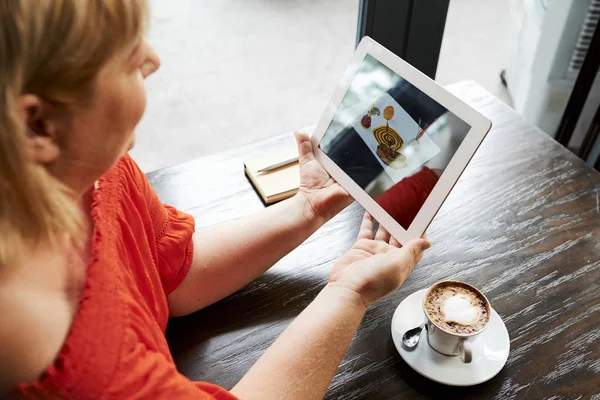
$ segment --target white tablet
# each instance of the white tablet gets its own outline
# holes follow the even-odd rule
[[[366,36],[360,43],[349,66],[312,135],[316,158],[333,177],[378,221],[402,244],[421,236],[425,231],[491,127],[490,121],[422,73],[371,39]]]

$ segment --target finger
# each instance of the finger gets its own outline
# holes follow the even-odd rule
[[[403,247],[402,246],[399,241],[392,236],[391,237],[389,243],[392,246],[399,248]]]
[[[357,240],[364,239],[369,239],[369,240],[373,238],[373,219],[369,213],[365,212],[359,231],[357,238]]]
[[[298,148],[299,158],[299,164],[302,165],[306,164],[306,163],[315,159],[313,152],[312,146],[312,142],[310,138],[307,133],[302,131],[296,130],[294,133],[296,140]]]
[[[379,240],[388,243],[391,237],[391,236],[387,230],[380,224],[377,231],[375,235],[375,240]]]
[[[414,267],[421,259],[425,250],[431,247],[431,243],[429,241],[422,239],[416,239],[411,241],[400,249],[400,250],[393,253],[393,262],[397,265],[404,267],[400,268],[401,280],[403,281]]]

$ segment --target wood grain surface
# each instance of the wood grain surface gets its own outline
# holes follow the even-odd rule
[[[367,313],[329,389],[327,399],[409,399],[422,398],[551,399],[600,398],[600,175],[536,128],[523,121],[516,113],[473,82],[461,82],[448,88],[492,120],[494,126],[428,230],[433,246],[400,289],[374,305]],[[333,262],[350,248],[355,239],[363,210],[355,203],[317,231],[313,236],[246,288],[216,304],[190,316],[171,320],[166,334],[179,370],[191,379],[209,381],[230,389],[325,285]],[[453,388],[432,382],[412,370],[399,356],[390,337],[390,324],[394,310],[403,299],[415,291],[448,278],[466,281],[482,289],[505,322],[511,339],[511,351],[505,368],[490,381],[473,387]],[[266,140],[148,174],[161,199],[195,216],[198,227],[209,226],[257,212],[265,207],[243,174],[243,160],[294,143],[291,132]]]

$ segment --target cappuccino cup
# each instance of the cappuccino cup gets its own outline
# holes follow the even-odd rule
[[[426,318],[427,338],[429,344],[435,351],[448,356],[458,356],[463,363],[470,363],[473,358],[472,342],[488,327],[491,316],[491,309],[489,301],[478,289],[464,282],[449,280],[436,283],[430,287],[425,296],[423,306]]]

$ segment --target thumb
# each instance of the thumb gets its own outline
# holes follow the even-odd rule
[[[298,148],[299,162],[300,165],[306,164],[306,163],[315,159],[312,148],[312,142],[310,138],[307,133],[302,131],[296,130],[294,133],[296,140]]]
[[[431,247],[431,243],[425,239],[414,239],[394,253],[393,262],[397,265],[401,267],[401,274],[405,274],[403,278],[404,280],[421,259],[425,251]]]

